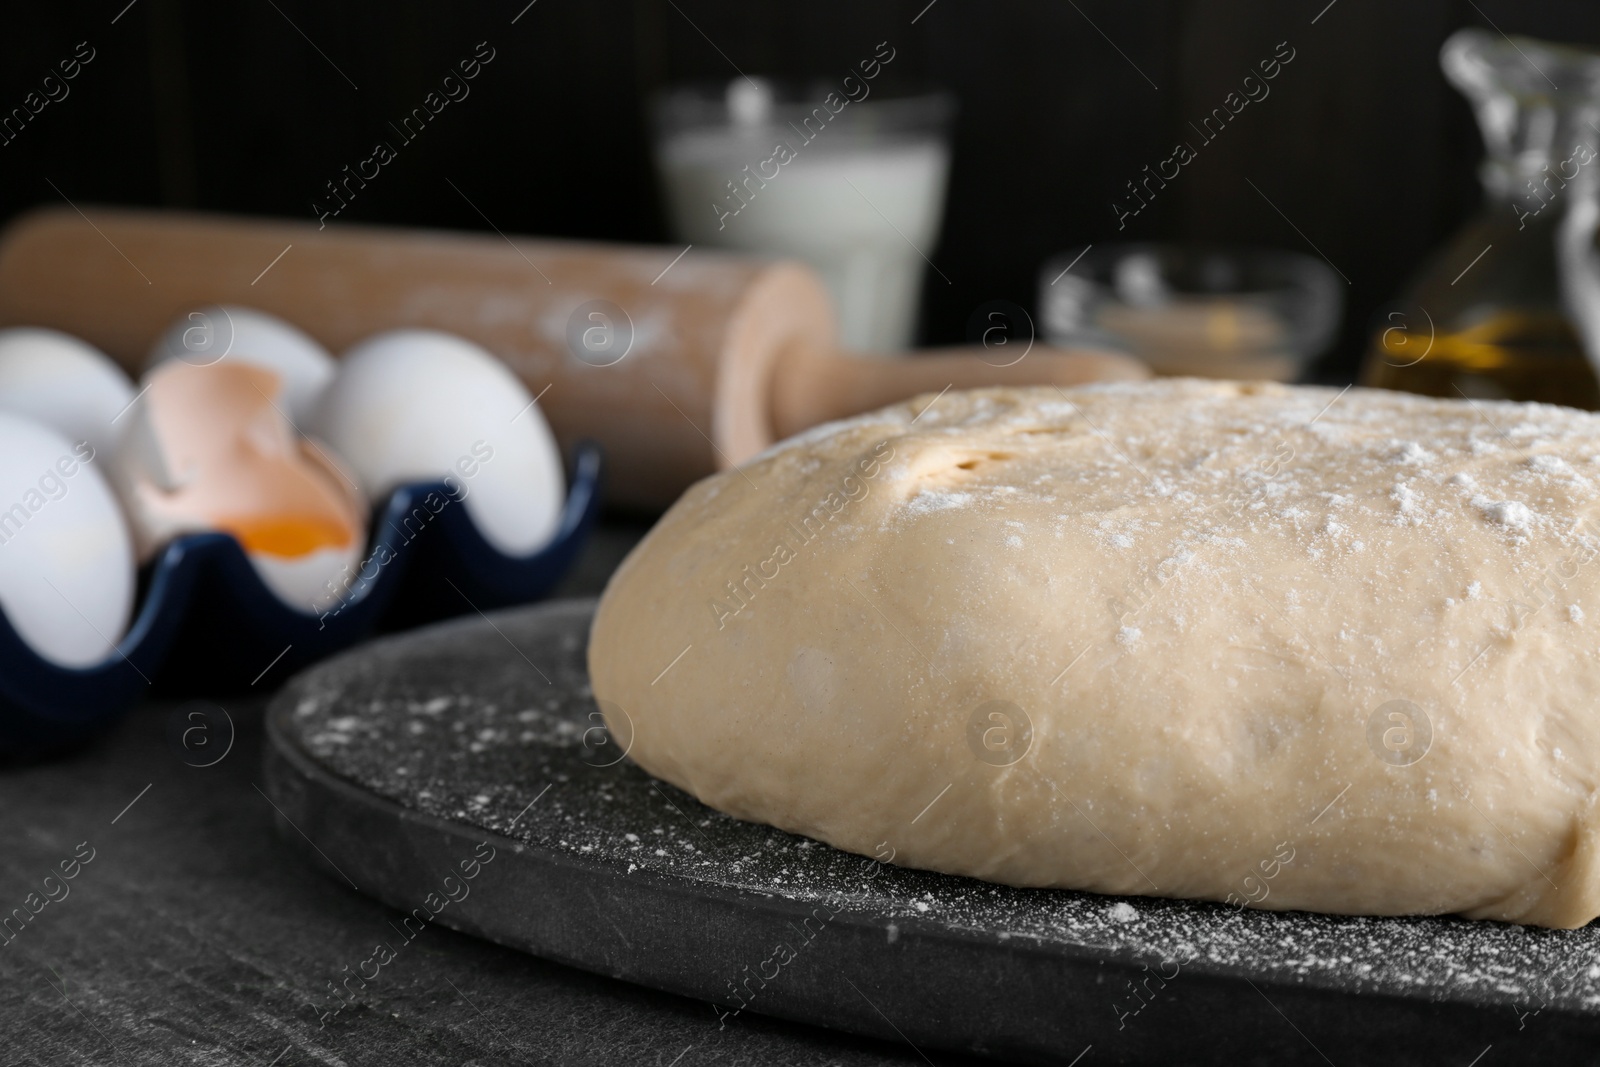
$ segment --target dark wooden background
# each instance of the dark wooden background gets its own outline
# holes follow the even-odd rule
[[[1346,332],[1326,374],[1351,373],[1373,312],[1474,206],[1479,142],[1467,106],[1439,76],[1436,51],[1449,31],[1466,24],[1600,45],[1600,5],[1590,0],[1132,0],[818,0],[783,4],[730,0],[549,0],[437,4],[276,0],[97,0],[10,12],[0,42],[0,114],[11,109],[84,39],[97,51],[64,100],[48,105],[0,154],[0,218],[42,202],[157,204],[309,217],[325,181],[369,155],[374,143],[483,40],[497,53],[463,101],[449,105],[352,203],[342,218],[482,229],[485,221],[448,183],[453,182],[503,231],[641,241],[669,240],[648,155],[643,97],[666,82],[759,73],[800,78],[843,73],[886,39],[898,52],[880,83],[935,82],[959,95],[955,161],[943,240],[932,256],[951,283],[929,277],[921,332],[927,342],[961,341],[969,315],[984,301],[1003,297],[1032,308],[1039,264],[1062,247],[1121,236],[1236,240],[1304,249],[1308,238],[1350,279]],[[1189,122],[1206,113],[1282,40],[1297,52],[1262,102],[1251,105],[1119,236],[1111,203],[1143,166],[1164,159]]]

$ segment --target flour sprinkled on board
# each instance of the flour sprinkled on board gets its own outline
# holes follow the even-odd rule
[[[601,880],[638,877],[669,885],[674,893],[782,900],[805,912],[822,903],[838,911],[832,923],[874,930],[876,940],[903,943],[935,933],[1050,953],[1089,954],[1137,970],[1139,961],[1182,960],[1184,972],[1294,984],[1310,989],[1440,1000],[1467,1000],[1503,1011],[1515,1033],[1515,1011],[1564,1011],[1600,1020],[1600,926],[1560,931],[1447,918],[1383,919],[1272,912],[1158,898],[1125,899],[1072,891],[1021,889],[882,864],[794,835],[720,814],[592,744],[597,709],[588,690],[582,639],[590,624],[593,602],[566,601],[497,615],[493,625],[476,617],[367,645],[303,673],[274,701],[273,728],[323,768],[356,787],[411,811],[457,823],[468,841],[495,834],[495,843],[564,866],[581,863]],[[438,736],[416,739],[404,728],[408,712],[443,697]],[[524,741],[498,728],[507,718],[534,730],[537,740]],[[480,751],[469,744],[487,728],[499,739]],[[529,668],[524,654],[549,677],[549,685]],[[334,734],[362,739],[358,745],[333,741]]]

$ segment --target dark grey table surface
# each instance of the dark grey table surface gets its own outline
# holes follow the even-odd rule
[[[115,732],[90,748],[51,762],[0,770],[0,916],[20,908],[33,917],[0,930],[0,1064],[349,1065],[643,1064],[664,1067],[713,1065],[954,1064],[957,1058],[747,1015],[721,1028],[711,1006],[566,968],[440,928],[431,928],[348,1009],[320,1028],[315,1004],[391,931],[398,913],[312,870],[274,831],[271,803],[259,789],[263,695],[220,701],[235,727],[232,748],[212,765],[173,740],[172,722],[197,705],[152,700],[135,711]],[[601,529],[560,595],[595,593],[643,528],[612,524]],[[223,752],[225,722],[213,715],[215,753]],[[59,878],[64,861],[76,877]]]

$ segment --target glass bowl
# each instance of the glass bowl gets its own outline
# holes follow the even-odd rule
[[[1040,274],[1040,313],[1045,339],[1052,345],[1116,349],[1146,361],[1158,374],[1238,379],[1294,380],[1331,344],[1341,320],[1343,296],[1340,278],[1322,260],[1299,253],[1257,247],[1127,243],[1110,243],[1074,248],[1047,262]]]

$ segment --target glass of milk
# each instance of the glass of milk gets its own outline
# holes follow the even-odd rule
[[[891,98],[878,95],[869,81],[849,75],[835,85],[825,82],[783,93],[763,78],[739,78],[718,89],[681,88],[656,99],[656,158],[673,227],[686,243],[800,258],[819,271],[834,299],[844,346],[869,352],[891,352],[908,347],[913,339],[922,276],[936,245],[949,169],[947,128],[954,101],[944,94]]]

